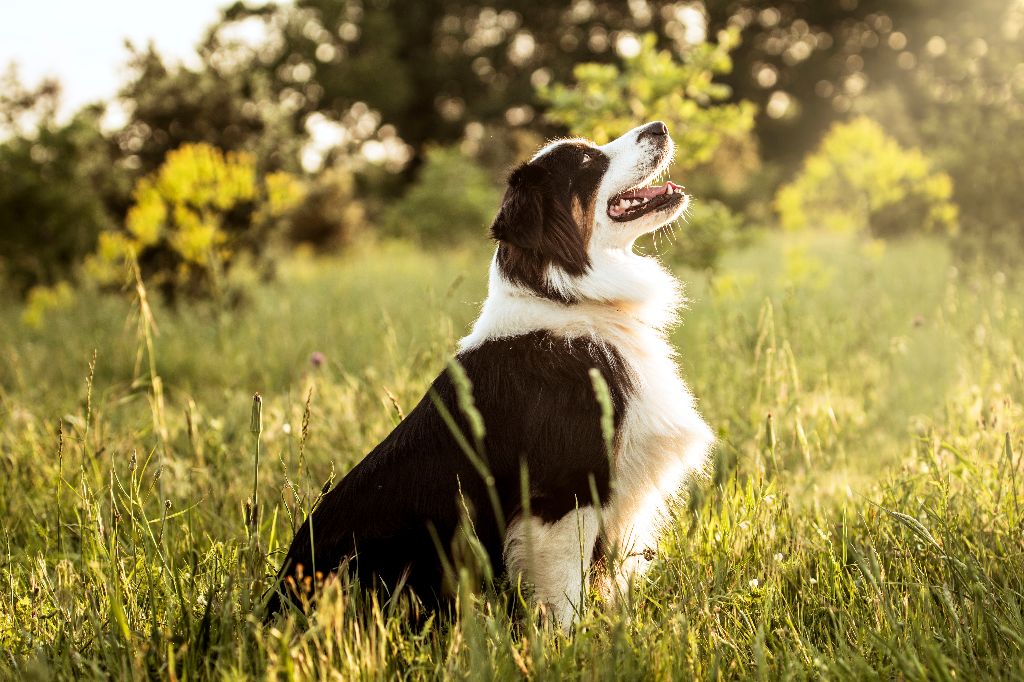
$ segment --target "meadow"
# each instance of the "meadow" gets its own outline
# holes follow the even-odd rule
[[[627,604],[591,606],[573,634],[553,631],[502,582],[482,593],[462,590],[455,619],[410,623],[407,603],[366,603],[350,585],[334,586],[308,624],[285,619],[265,626],[253,615],[295,527],[326,483],[337,479],[387,433],[420,397],[471,322],[485,293],[486,250],[460,249],[430,255],[397,243],[325,260],[295,254],[283,263],[276,281],[247,286],[248,304],[234,309],[205,304],[173,310],[129,287],[124,297],[81,290],[73,308],[49,313],[38,329],[24,325],[14,300],[0,300],[0,678],[89,678],[470,679],[763,679],[1006,679],[1024,677],[1024,358],[1024,283],[990,267],[955,263],[943,242],[918,238],[881,243],[843,237],[775,235],[727,255],[714,273],[680,269],[691,304],[674,336],[685,377],[719,438],[712,474],[681,499],[650,574]],[[263,397],[260,439],[250,429],[252,395]],[[256,483],[256,528],[248,522]]]

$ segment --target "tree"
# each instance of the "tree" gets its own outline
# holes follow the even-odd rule
[[[132,77],[119,93],[129,114],[126,124],[115,136],[123,153],[136,169],[139,177],[156,171],[170,151],[191,143],[204,143],[225,151],[251,153],[262,171],[286,170],[295,172],[299,167],[299,151],[305,139],[304,132],[276,99],[263,78],[249,73],[243,68],[218,70],[206,64],[195,70],[182,66],[168,67],[158,53],[151,47],[144,51],[132,49],[129,65]]]
[[[1002,0],[980,0],[968,6],[954,4],[936,9],[922,25],[922,34],[928,37],[915,45],[916,68],[904,71],[896,81],[897,105],[888,107],[878,99],[869,102],[893,129],[900,130],[910,142],[927,147],[941,167],[953,178],[956,200],[963,214],[959,253],[969,253],[979,248],[1003,258],[1018,255],[1024,247],[1024,194],[1019,189],[1024,183],[1024,89],[1024,4]]]
[[[678,13],[684,4],[625,3],[600,0],[571,3],[549,3],[521,0],[482,3],[477,0],[439,0],[354,2],[333,0],[299,0],[295,3],[252,7],[239,2],[224,11],[222,22],[211,28],[202,47],[210,63],[242,59],[271,82],[270,91],[288,96],[297,103],[294,116],[301,118],[317,111],[335,117],[358,101],[378,111],[418,153],[428,144],[447,144],[463,137],[467,124],[544,127],[552,121],[536,117],[542,105],[537,86],[569,79],[578,62],[611,63],[618,59],[616,45],[647,30],[659,36],[659,47],[678,49],[703,39],[681,25]],[[232,46],[233,28],[261,24],[271,46],[241,50]],[[704,16],[691,11],[686,20],[703,24]]]
[[[44,83],[34,91],[22,87],[13,70],[4,77],[0,98],[0,132],[8,136],[0,145],[0,269],[7,283],[21,296],[37,285],[47,285],[69,278],[82,255],[94,249],[99,232],[114,227],[116,219],[110,208],[127,191],[129,175],[117,159],[117,149],[100,131],[101,107],[89,107],[79,112],[65,124],[57,123],[56,116],[59,100],[59,87],[52,83]]]
[[[740,29],[742,41],[733,54],[736,69],[722,78],[738,97],[758,104],[757,135],[764,159],[788,169],[794,167],[809,150],[816,145],[830,125],[855,110],[856,103],[875,84],[885,81],[908,59],[907,50],[927,39],[925,24],[941,4],[923,0],[841,0],[830,2],[790,2],[782,0],[704,0],[710,33],[728,27]]]

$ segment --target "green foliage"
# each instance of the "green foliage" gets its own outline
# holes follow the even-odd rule
[[[142,175],[152,173],[161,165],[169,152],[189,143],[204,143],[225,151],[243,151],[254,155],[261,171],[285,170],[294,172],[298,170],[300,149],[305,140],[301,125],[291,117],[288,108],[275,99],[263,77],[254,74],[243,64],[217,66],[204,61],[196,70],[182,65],[168,65],[152,47],[145,51],[133,51],[130,60],[130,78],[120,92],[120,97],[127,102],[128,122],[115,136],[123,154],[131,159]]]
[[[1014,312],[1024,293],[1021,282],[997,272],[955,271],[942,243],[913,239],[891,244],[875,258],[862,258],[853,239],[832,235],[805,244],[769,243],[726,256],[712,279],[687,277],[693,305],[675,336],[686,376],[720,440],[711,479],[678,508],[638,598],[613,609],[594,604],[571,636],[545,629],[538,616],[510,603],[514,590],[461,595],[455,622],[409,619],[403,601],[370,605],[346,584],[331,588],[309,626],[286,620],[265,628],[251,615],[294,529],[323,486],[351,468],[423,394],[475,313],[486,286],[482,254],[451,250],[428,256],[406,248],[351,254],[342,260],[286,261],[279,281],[255,287],[252,306],[232,311],[216,329],[200,309],[173,314],[156,302],[155,364],[167,389],[163,437],[153,404],[142,396],[153,375],[139,371],[132,302],[84,291],[80,304],[39,331],[17,325],[18,306],[0,302],[0,534],[1,539],[0,677],[7,678],[340,678],[751,679],[1010,679],[1024,676],[1022,432],[1024,320]],[[263,397],[257,541],[251,542],[243,503],[252,496],[254,456],[249,408],[255,389]],[[796,248],[833,277],[793,276],[785,253]],[[149,457],[166,440],[164,466]],[[310,365],[311,351],[323,351],[327,361]]]
[[[379,111],[420,154],[430,145],[449,144],[461,138],[467,124],[529,127],[540,104],[534,85],[539,80],[566,81],[577,62],[606,61],[612,56],[610,34],[649,31],[680,36],[673,11],[627,10],[616,0],[589,0],[570,9],[565,4],[519,0],[488,4],[472,0],[425,0],[414,2],[339,2],[335,0],[303,0],[297,3],[254,4],[237,2],[224,10],[222,21],[211,29],[202,49],[212,64],[232,60],[239,51],[245,53],[246,71],[266,79],[275,99],[295,101],[297,120],[315,111],[342,112],[358,100]],[[234,24],[263,22],[271,39],[257,47],[242,51],[229,44]]]
[[[104,198],[125,182],[126,176],[114,160],[111,146],[98,130],[99,111],[83,110],[65,125],[44,120],[33,133],[11,137],[0,145],[0,274],[15,291],[24,294],[34,286],[47,285],[72,277],[82,255],[94,249],[99,234],[116,224]]]
[[[53,311],[69,308],[74,302],[74,292],[70,284],[66,281],[60,281],[53,285],[37,285],[28,291],[22,316],[22,322],[26,325],[33,328],[41,328],[47,315]]]
[[[309,245],[320,250],[338,249],[351,246],[361,232],[365,231],[367,219],[365,207],[358,197],[354,174],[340,166],[322,172],[309,182],[302,200],[287,215],[287,238],[292,243]]]
[[[754,107],[748,102],[726,103],[732,93],[728,86],[714,80],[714,76],[729,73],[732,64],[728,54],[738,42],[738,32],[732,29],[720,32],[718,43],[702,43],[685,49],[678,60],[669,50],[658,50],[655,34],[643,35],[637,55],[623,58],[623,65],[594,63],[579,64],[573,71],[575,82],[572,86],[557,83],[539,88],[540,97],[548,104],[547,118],[602,144],[620,135],[643,121],[662,120],[667,124],[679,148],[675,164],[678,169],[690,169],[709,161],[725,139],[746,136],[754,125]]]
[[[741,244],[747,234],[745,218],[721,202],[714,200],[704,200],[694,199],[682,223],[672,226],[668,239],[672,242],[671,246],[665,249],[665,257],[676,263],[699,269],[714,268],[726,252]],[[656,248],[660,245],[655,243]]]
[[[969,6],[939,5],[930,17],[928,39],[921,41],[917,53],[918,65],[897,84],[903,100],[902,114],[885,120],[905,129],[905,138],[925,147],[937,162],[954,180],[954,198],[961,210],[960,248],[962,253],[981,252],[1014,261],[1024,248],[1024,164],[1024,66],[1024,3],[1001,0],[979,0]]]
[[[783,228],[793,230],[812,228],[841,232],[855,232],[863,230],[880,237],[924,231],[956,232],[958,209],[952,201],[953,186],[949,176],[935,170],[934,165],[920,150],[903,148],[874,121],[865,117],[859,117],[849,122],[834,125],[817,151],[807,158],[798,176],[778,190],[775,205]]]
[[[499,205],[500,193],[489,174],[456,146],[430,148],[426,152],[424,161],[413,184],[395,204],[384,209],[383,225],[386,233],[418,239],[427,244],[454,244],[469,238],[479,238],[484,235]]]
[[[255,157],[247,153],[223,152],[204,143],[184,146],[170,153],[157,172],[140,180],[133,193],[134,202],[126,217],[125,230],[102,232],[96,252],[85,260],[85,272],[99,284],[115,284],[123,279],[125,259],[133,259],[140,264],[144,278],[170,296],[181,294],[200,296],[223,294],[224,276],[233,263],[242,256],[265,257],[266,247],[281,219],[302,197],[303,187],[295,177],[283,172],[259,175]]]

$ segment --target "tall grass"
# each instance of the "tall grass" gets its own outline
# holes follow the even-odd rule
[[[253,615],[293,531],[324,489],[392,429],[441,368],[483,299],[485,254],[464,251],[429,257],[400,247],[331,261],[292,260],[277,284],[260,286],[247,309],[168,311],[136,289],[133,302],[82,292],[77,308],[51,318],[40,332],[22,327],[14,303],[0,304],[0,676],[21,678],[126,677],[469,678],[808,678],[1004,679],[1024,676],[1024,468],[1021,463],[1024,392],[1024,282],[982,268],[956,269],[942,246],[925,240],[878,246],[819,239],[759,245],[730,256],[716,274],[684,273],[692,305],[674,339],[702,410],[720,435],[712,481],[694,487],[679,505],[649,575],[630,600],[611,608],[594,605],[571,635],[550,630],[506,583],[479,594],[463,580],[454,620],[408,619],[408,600],[380,604],[341,580],[330,587],[308,624],[286,619],[266,626]],[[252,413],[255,391],[261,393],[259,424]]]

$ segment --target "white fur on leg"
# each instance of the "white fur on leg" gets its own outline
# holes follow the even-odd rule
[[[564,629],[570,628],[580,611],[588,586],[590,565],[599,530],[598,514],[590,505],[572,511],[553,523],[546,523],[534,516],[517,518],[509,525],[505,541],[505,559],[511,576],[523,578],[533,588],[534,600],[549,609],[555,622]]]

